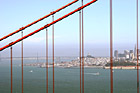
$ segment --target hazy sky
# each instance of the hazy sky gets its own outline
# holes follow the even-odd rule
[[[7,34],[16,30],[23,26],[24,26],[51,12],[72,1],[73,0],[0,0],[0,13],[1,11],[0,20],[0,37],[2,37]],[[86,56],[88,52],[94,56],[108,56],[109,54],[110,27],[109,22],[110,22],[109,9],[109,1],[111,0],[98,0],[97,2],[89,6],[84,9],[84,32],[85,50],[85,54]],[[134,46],[136,42],[136,0],[113,0],[113,34],[114,50],[117,49],[121,52],[126,49],[134,49]],[[55,24],[55,55],[58,56],[78,56],[79,52],[79,14],[78,12],[61,21]],[[39,56],[45,56],[45,30],[42,30],[42,31],[36,34],[35,35],[24,40],[24,56],[36,56],[38,52]],[[39,28],[52,21],[52,17],[50,17],[25,30],[24,31],[24,35],[25,35]],[[55,19],[56,19],[64,15],[77,8],[81,5],[81,1],[79,0],[80,1],[67,8],[58,13],[55,14]],[[21,37],[21,33],[18,33],[12,37],[0,42],[1,47],[8,43],[10,40],[10,42],[16,40],[16,39]],[[20,56],[21,52],[20,47],[21,43],[19,43],[13,46],[14,56]],[[49,33],[49,55],[51,56],[52,39],[51,38],[52,27],[48,27]],[[9,49],[6,49],[0,53],[2,57],[3,56],[9,56]],[[84,0],[84,4],[85,4],[92,0]]]

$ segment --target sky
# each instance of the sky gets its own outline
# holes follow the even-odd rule
[[[0,0],[0,37],[2,37],[38,19],[72,1],[73,0]],[[110,44],[110,11],[109,6],[110,0],[98,0],[98,1],[89,6],[84,9],[84,42],[85,56],[89,53],[94,56],[109,56]],[[136,42],[136,0],[113,0],[113,50],[119,50],[119,52],[124,52],[122,51],[127,50],[134,49]],[[78,12],[62,20],[54,25],[55,29],[55,56],[78,56],[79,54],[79,12]],[[45,40],[46,30],[43,30],[38,33],[31,37],[30,37],[23,41],[24,43],[24,57],[38,56],[37,55],[41,56],[45,56]],[[24,35],[26,35],[33,31],[42,27],[48,23],[52,22],[52,16],[50,16],[50,17],[24,30]],[[78,2],[55,14],[54,16],[55,20],[64,15],[76,9],[81,5],[81,1],[79,0]],[[19,31],[19,33],[12,36],[0,42],[1,47],[21,37],[21,33]],[[13,56],[16,57],[20,57],[21,55],[21,43],[19,43],[13,46]],[[49,39],[49,56],[52,56],[52,27],[48,27]],[[1,52],[0,51],[0,55],[3,57],[9,57],[10,55],[10,49],[8,48]],[[84,0],[84,4],[91,1],[92,0]],[[140,1],[139,4],[140,6]]]

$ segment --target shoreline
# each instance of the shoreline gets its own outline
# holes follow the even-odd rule
[[[123,70],[127,69],[125,70],[130,69],[137,69],[137,66],[115,66],[111,68],[114,69],[125,69]],[[104,69],[110,69],[110,66],[105,66]],[[140,70],[140,65],[139,68]]]

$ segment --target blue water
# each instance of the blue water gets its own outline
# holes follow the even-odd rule
[[[79,93],[80,91],[79,69],[77,68],[55,68],[55,93]],[[110,93],[110,70],[100,69],[86,68],[85,71],[85,93]],[[46,89],[46,69],[44,68],[30,67],[26,67],[25,65],[24,70],[24,93],[45,93]],[[136,70],[114,70],[114,93],[136,93]],[[10,61],[8,60],[2,60],[4,61],[0,62],[0,93],[10,93]],[[17,63],[13,65],[13,93],[21,93],[21,67],[19,66],[20,62],[20,60],[14,60],[13,62]],[[52,93],[52,68],[49,68],[49,93]],[[23,60],[26,61],[25,63],[31,62],[28,60]],[[94,73],[96,73],[99,72],[99,75],[95,75]],[[34,71],[31,74],[30,70]]]

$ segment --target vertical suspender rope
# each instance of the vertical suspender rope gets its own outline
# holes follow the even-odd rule
[[[12,79],[13,75],[12,77],[13,72],[12,69],[13,71],[12,64],[13,66],[12,61],[12,45],[10,49],[11,55],[11,93],[12,93],[13,89],[13,85],[12,87],[13,83],[12,84],[13,77]]]
[[[82,12],[82,93],[84,93],[84,31],[83,24],[84,26],[83,21],[83,9],[81,10]],[[82,7],[83,5],[83,0],[82,1]]]
[[[46,28],[46,93],[48,93],[48,30]]]
[[[113,47],[111,46],[113,46],[112,33],[112,0],[110,0],[110,93],[113,93],[113,69],[112,71],[113,63],[113,54],[112,56]]]
[[[53,44],[52,48],[53,48],[52,50],[53,54],[52,52],[53,55],[53,93],[56,91],[54,89],[55,87],[54,83],[55,84],[54,76],[54,23],[52,26],[52,46]],[[52,15],[52,21],[54,21],[54,15]]]
[[[138,58],[139,60],[138,53],[139,55],[138,51],[139,47],[138,49],[138,0],[137,1],[137,93],[139,93],[139,65]]]
[[[22,93],[23,93],[23,41],[22,39],[21,46],[21,57],[22,55],[21,59],[22,61],[21,60],[22,64],[21,62],[22,72]],[[23,30],[21,33],[21,37],[23,37]]]
[[[81,84],[82,86],[81,79],[81,11],[79,11],[79,49],[80,47],[79,52],[79,56],[80,68],[80,93],[81,93]]]

